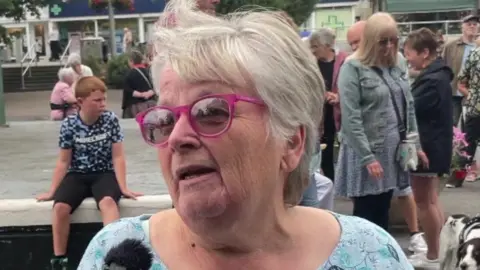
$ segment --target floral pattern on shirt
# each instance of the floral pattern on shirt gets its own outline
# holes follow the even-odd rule
[[[463,68],[458,75],[458,83],[465,83],[468,88],[468,95],[465,101],[464,105],[466,109],[466,115],[471,116],[475,116],[480,115],[480,48],[475,48],[477,49],[472,50],[467,59],[465,63]]]
[[[380,269],[385,270],[389,269],[396,270],[412,270],[414,269],[407,259],[401,248],[392,236],[379,227],[368,221],[357,217],[334,214],[341,226],[342,231],[339,243],[327,261],[317,270],[376,270]],[[117,245],[125,239],[130,238],[141,240],[150,249],[152,249],[145,230],[144,222],[148,222],[150,216],[144,215],[142,216],[122,219],[103,228],[91,241],[79,265],[78,270],[96,270],[103,269],[103,261],[106,254],[111,248]],[[157,255],[154,255],[154,260],[151,270],[167,270],[168,268]]]

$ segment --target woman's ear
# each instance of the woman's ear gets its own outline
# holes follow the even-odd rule
[[[305,143],[305,129],[303,126],[298,128],[294,135],[290,137],[285,148],[285,152],[282,161],[281,165],[283,170],[290,172],[294,170],[298,165],[304,153]]]

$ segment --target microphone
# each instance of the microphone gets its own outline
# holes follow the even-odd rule
[[[109,250],[104,260],[104,269],[113,270],[148,270],[152,267],[153,255],[150,251],[140,240],[132,239],[126,239],[116,246]]]

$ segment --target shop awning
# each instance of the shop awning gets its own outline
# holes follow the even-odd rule
[[[477,0],[386,0],[386,11],[393,13],[413,13],[436,12],[449,11],[462,10],[473,9]]]

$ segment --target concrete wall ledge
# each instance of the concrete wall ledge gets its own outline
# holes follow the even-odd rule
[[[34,226],[51,225],[51,219],[53,202],[38,202],[34,199],[13,199],[11,200],[0,200],[0,227]],[[126,199],[122,198],[119,204],[121,217],[131,217],[143,214],[152,214],[162,210],[172,209],[172,201],[170,195],[153,195],[151,196],[142,196],[137,198],[137,200]],[[88,223],[101,223],[101,216],[99,211],[93,198],[86,198],[79,208],[73,213],[71,222],[75,224]]]

